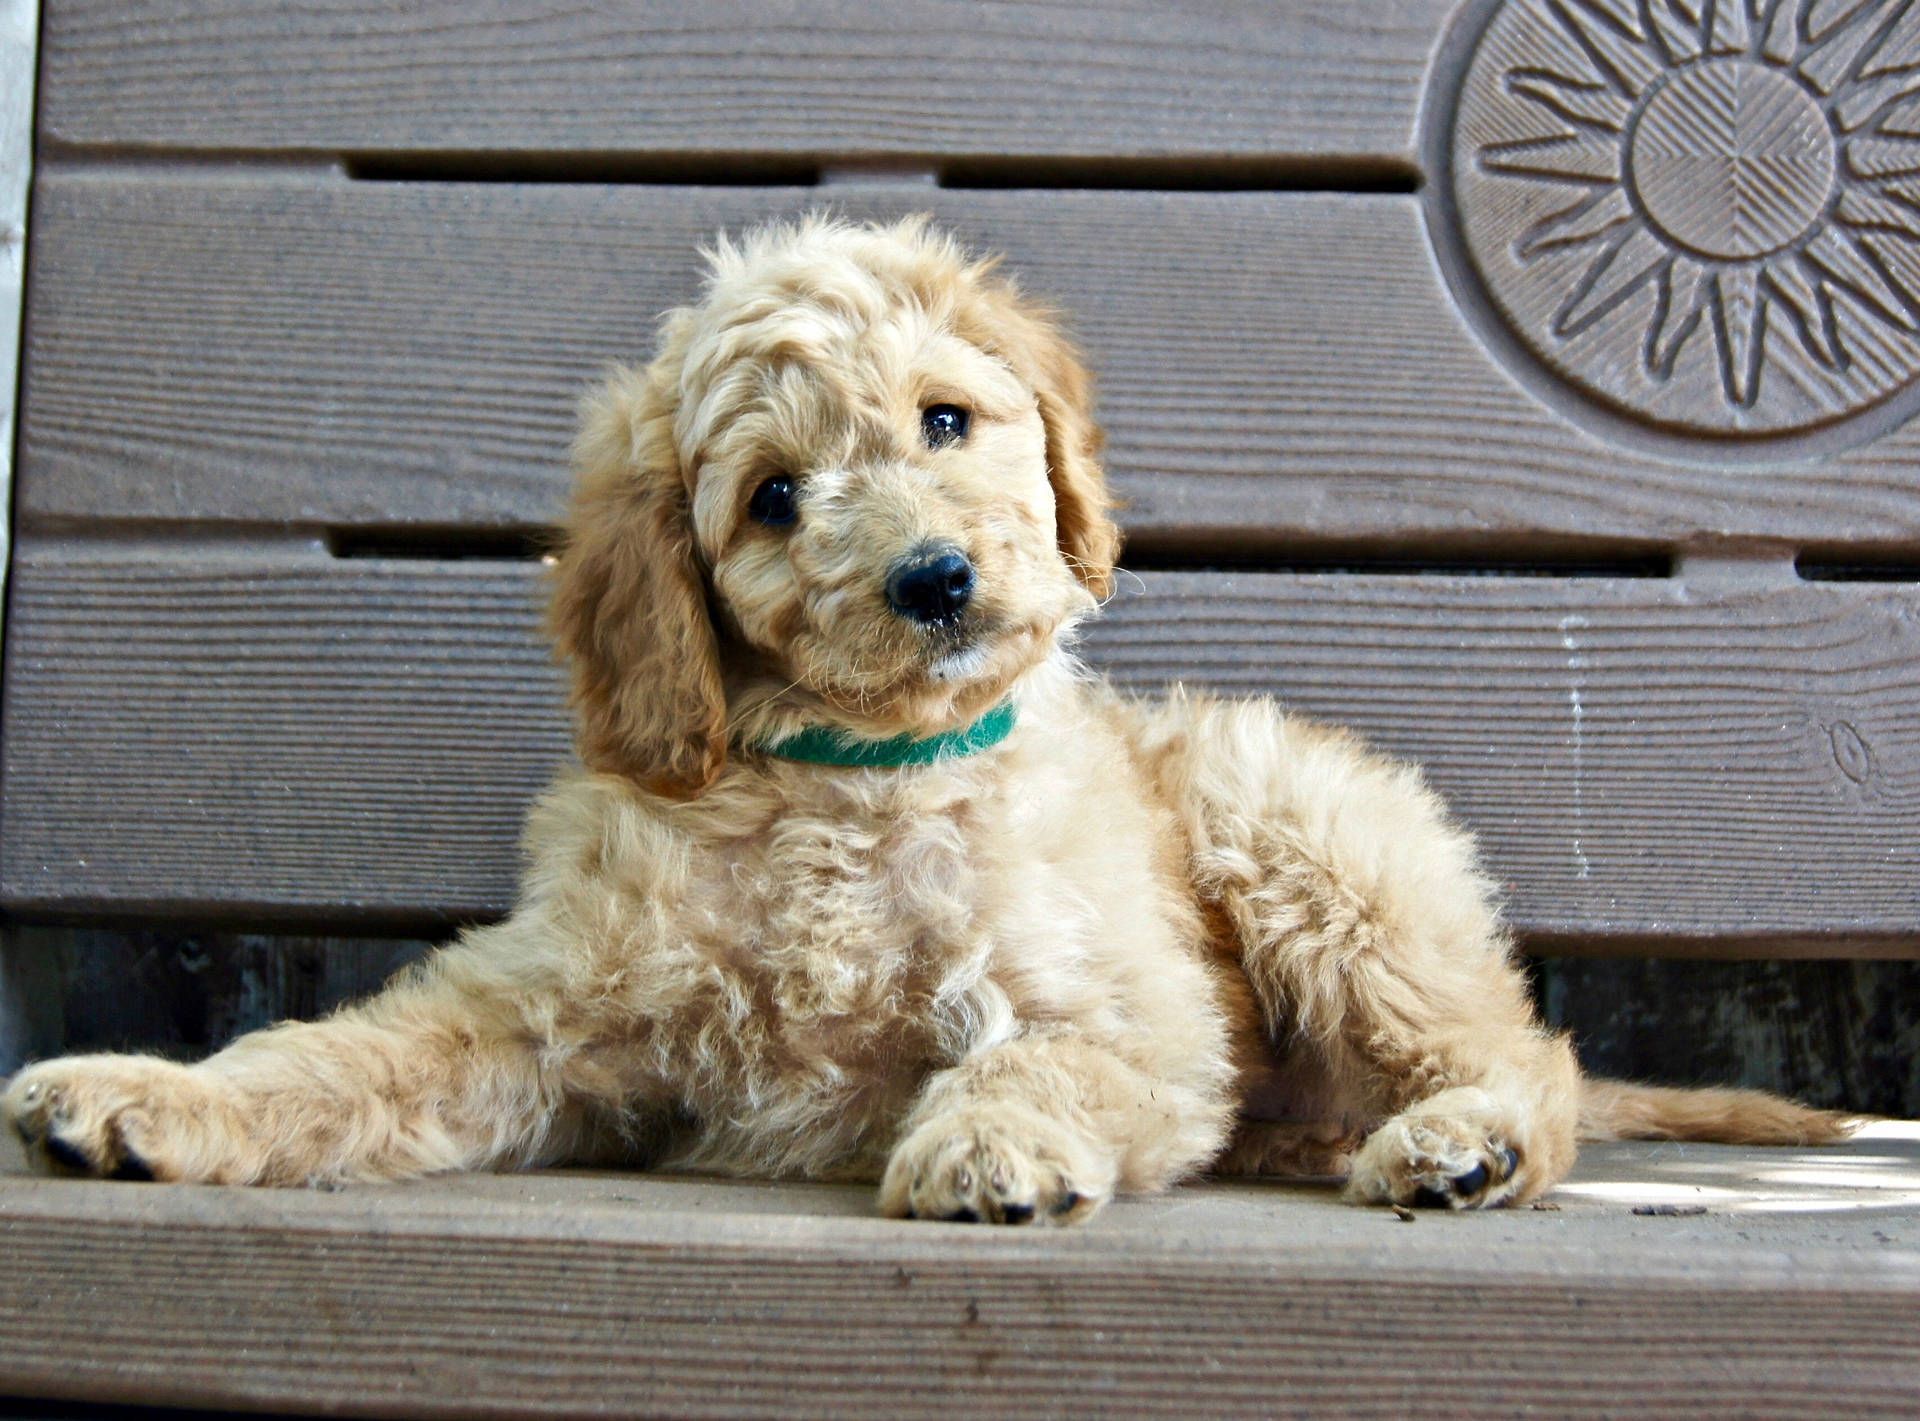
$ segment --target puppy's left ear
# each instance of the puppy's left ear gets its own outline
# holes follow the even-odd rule
[[[1075,346],[1062,332],[1051,312],[1020,295],[1010,283],[989,279],[982,284],[991,315],[989,326],[977,334],[975,342],[1003,358],[1035,391],[1045,432],[1045,453],[1055,503],[1058,543],[1078,579],[1099,599],[1109,595],[1122,537],[1110,514],[1116,505],[1109,493],[1100,457],[1105,438],[1093,415],[1093,382]]]
[[[717,645],[694,547],[686,485],[673,444],[671,387],[678,370],[671,351],[644,373],[619,370],[586,402],[575,452],[578,479],[551,581],[549,628],[571,669],[578,750],[589,769],[624,775],[665,798],[691,799],[709,786],[722,768],[726,742],[725,708]]]

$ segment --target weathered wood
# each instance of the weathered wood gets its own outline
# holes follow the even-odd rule
[[[1174,7],[1122,0],[1066,8],[1024,0],[984,7],[961,0],[903,0],[880,11],[858,0],[812,0],[780,7],[734,1],[529,8],[506,0],[437,0],[391,9],[348,0],[273,6],[181,0],[138,8],[67,0],[48,5],[46,135],[61,144],[126,149],[670,156],[717,166],[765,156],[979,159],[983,157],[1390,159],[1410,169],[1425,64],[1452,0],[1387,0],[1361,7],[1220,0]]]
[[[0,0],[0,494],[11,508],[15,439],[15,407],[18,390],[20,318],[23,296],[27,202],[32,156],[33,104],[39,6],[35,0]],[[0,953],[0,1061],[4,1061],[24,1047],[28,1037],[26,985]],[[0,599],[3,603],[11,530],[11,518],[0,519]]]
[[[557,674],[537,632],[534,564],[421,564],[229,555],[182,561],[110,549],[73,563],[38,562],[48,576],[38,595],[21,585],[11,614],[7,704],[23,734],[7,748],[23,752],[0,815],[4,876],[18,883],[17,902],[201,914],[312,912],[340,921],[417,911],[458,916],[499,912],[511,897],[519,822],[532,795],[562,767],[569,753]]]
[[[1326,1191],[1282,1186],[1192,1186],[1160,1199],[1120,1202],[1083,1232],[997,1230],[876,1220],[867,1190],[588,1174],[455,1179],[329,1194],[1,1179],[0,1390],[27,1395],[390,1416],[710,1414],[1236,1414],[1605,1415],[1674,1410],[1764,1416],[1887,1414],[1908,1405],[1920,1378],[1920,1164],[1900,1129],[1840,1150],[1774,1153],[1633,1146],[1591,1152],[1555,1210],[1397,1221],[1390,1212],[1344,1209]],[[1631,1213],[1651,1202],[1707,1211],[1678,1217]]]
[[[1920,781],[1913,589],[1883,584],[1805,584],[1783,563],[1664,580],[1151,573],[1094,626],[1088,654],[1125,684],[1148,689],[1177,678],[1234,692],[1275,692],[1295,707],[1358,727],[1388,748],[1421,761],[1484,840],[1494,872],[1511,886],[1514,923],[1547,944],[1610,938],[1639,949],[1911,955],[1920,908],[1920,851],[1910,833]],[[329,920],[497,914],[510,900],[523,807],[566,756],[557,675],[537,634],[536,564],[328,558],[320,552],[130,550],[116,545],[27,541],[17,565],[3,739],[8,792],[0,819],[0,887],[15,910]]]
[[[1415,198],[1288,194],[950,192],[916,187],[785,190],[358,184],[302,176],[212,178],[52,170],[39,184],[21,481],[21,517],[449,526],[539,524],[557,511],[576,395],[610,358],[645,359],[658,312],[698,291],[697,243],[716,229],[831,199],[853,212],[933,211],[1073,312],[1101,378],[1113,470],[1140,547],[1157,550],[1465,546],[1471,551],[1671,545],[1720,536],[1869,547],[1881,557],[1920,548],[1920,430],[1905,429],[1851,452],[1779,470],[1672,460],[1603,443],[1521,391],[1463,324],[1434,269]]]

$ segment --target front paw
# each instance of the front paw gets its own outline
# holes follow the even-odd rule
[[[1529,1171],[1530,1152],[1513,1122],[1505,1120],[1486,1091],[1460,1087],[1428,1099],[1389,1119],[1369,1136],[1355,1158],[1345,1197],[1352,1203],[1459,1209],[1477,1209],[1512,1203],[1533,1192]]]
[[[879,1192],[881,1212],[889,1217],[1014,1224],[1084,1222],[1112,1196],[1116,1170],[1106,1154],[1070,1126],[1018,1105],[977,1105],[943,1114],[918,1127],[894,1149]]]
[[[213,1138],[223,1113],[208,1087],[186,1067],[150,1057],[97,1055],[59,1059],[28,1067],[14,1077],[0,1103],[0,1114],[23,1143],[29,1164],[45,1172],[128,1180],[215,1178]]]

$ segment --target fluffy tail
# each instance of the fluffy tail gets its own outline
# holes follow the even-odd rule
[[[1582,1079],[1578,1137],[1586,1142],[1632,1139],[1677,1140],[1756,1145],[1822,1145],[1844,1140],[1864,1121],[1844,1112],[1811,1109],[1769,1093],[1746,1089],[1677,1089],[1588,1077]]]

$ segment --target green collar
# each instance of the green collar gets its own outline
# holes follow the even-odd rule
[[[922,739],[903,735],[880,741],[860,740],[837,728],[813,727],[781,740],[754,744],[750,748],[767,755],[795,761],[846,767],[888,768],[923,765],[942,759],[968,756],[992,747],[1005,740],[1015,726],[1016,714],[1012,701],[1004,702],[968,726]]]

